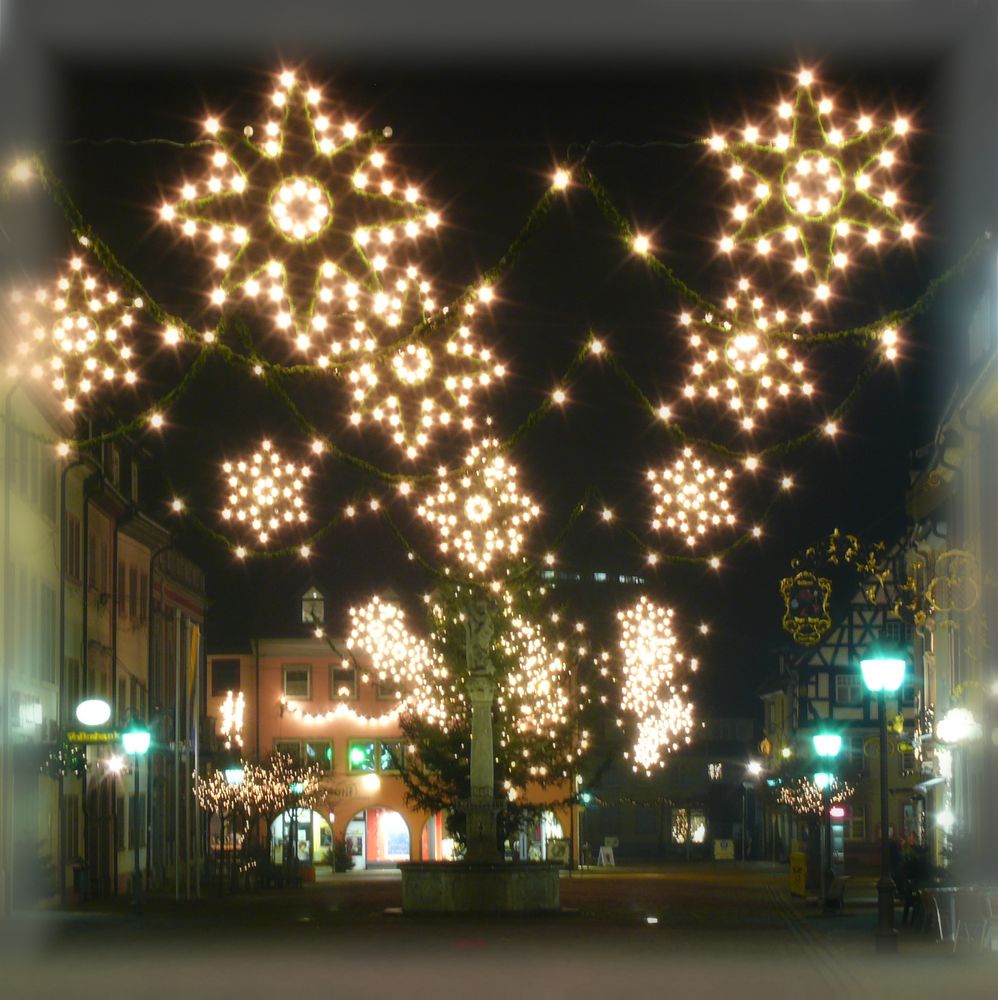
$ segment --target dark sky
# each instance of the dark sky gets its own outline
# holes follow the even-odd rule
[[[954,173],[955,150],[969,149],[965,114],[957,114],[952,48],[819,47],[803,41],[741,58],[726,50],[665,59],[608,52],[559,59],[503,57],[442,63],[413,53],[349,58],[283,45],[235,58],[165,51],[141,60],[72,54],[56,60],[54,160],[84,215],[163,305],[201,326],[199,291],[207,286],[208,270],[153,217],[160,198],[201,164],[199,151],[63,143],[72,138],[195,139],[206,109],[237,125],[262,123],[268,74],[290,61],[370,127],[393,126],[392,157],[444,213],[447,223],[429,267],[439,288],[457,290],[498,259],[543,191],[554,162],[592,142],[588,163],[625,217],[655,238],[663,259],[696,290],[716,299],[732,272],[711,253],[729,195],[703,149],[670,147],[763,114],[801,63],[813,64],[832,90],[873,110],[901,108],[918,124],[903,185],[928,235],[912,255],[900,250],[864,262],[823,329],[842,328],[911,302],[930,279],[955,261],[976,234],[973,201],[982,195]],[[834,443],[819,442],[783,462],[799,485],[791,501],[776,506],[761,543],[745,546],[717,575],[703,566],[664,566],[650,573],[633,541],[583,515],[560,555],[566,568],[645,573],[655,594],[675,606],[690,630],[703,619],[712,624],[698,700],[710,709],[755,713],[757,685],[773,663],[768,650],[783,640],[778,582],[794,553],[838,526],[870,538],[892,539],[904,527],[903,502],[911,449],[929,440],[945,397],[973,283],[967,280],[905,330],[905,360],[875,375]],[[479,329],[511,369],[511,377],[488,400],[500,435],[509,434],[553,385],[590,329],[598,330],[652,399],[669,400],[681,385],[687,358],[676,321],[682,303],[638,260],[626,257],[586,191],[575,191],[553,211],[498,290],[500,301]],[[542,538],[555,536],[588,485],[600,487],[624,523],[650,542],[643,472],[668,460],[674,448],[605,369],[594,363],[572,387],[570,407],[549,416],[515,453],[523,483],[543,506]],[[387,586],[417,590],[425,586],[386,525],[370,518],[330,533],[309,571],[294,558],[235,566],[228,551],[201,547],[220,631],[239,617],[257,621],[274,597],[304,585],[308,572],[340,589],[343,604]],[[265,435],[291,446],[297,433],[288,415],[247,376],[217,368],[169,415],[171,429],[154,448],[164,471],[214,529],[218,462]],[[833,408],[857,375],[864,354],[853,347],[813,352],[820,399],[760,444],[799,432]],[[348,449],[383,464],[405,467],[377,445],[378,431],[345,432],[341,403],[328,385],[301,395],[308,413]],[[343,466],[327,460],[319,466],[317,510],[334,510],[360,481]],[[723,425],[679,408],[687,431],[730,441]],[[773,491],[771,484],[747,495],[743,524],[761,514]],[[148,372],[166,386],[186,363],[163,357]],[[429,552],[429,538],[395,506],[406,532]],[[976,221],[990,216],[990,202],[977,201]],[[778,9],[758,5],[764,20]]]

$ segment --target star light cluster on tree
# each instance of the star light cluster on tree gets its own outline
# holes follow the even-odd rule
[[[683,671],[697,672],[699,664],[697,659],[688,657],[680,647],[678,637],[673,628],[674,610],[658,605],[643,594],[635,604],[617,614],[620,630],[620,704],[623,712],[635,720],[637,735],[630,755],[635,770],[641,768],[647,773],[664,765],[664,756],[690,743],[694,723],[693,705],[687,698],[688,684],[679,680],[678,674]]]

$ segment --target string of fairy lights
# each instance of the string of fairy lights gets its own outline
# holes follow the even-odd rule
[[[149,330],[170,348],[188,344],[198,349],[181,380],[138,416],[96,437],[59,442],[60,456],[139,430],[169,432],[168,408],[193,387],[211,356],[250,372],[288,408],[303,432],[299,441],[263,441],[256,450],[221,462],[218,527],[210,528],[178,493],[172,507],[241,557],[295,552],[307,558],[334,522],[318,523],[310,511],[308,453],[348,462],[388,488],[345,504],[335,523],[400,503],[436,537],[436,559],[447,576],[491,589],[508,618],[502,648],[515,665],[497,702],[510,727],[552,731],[569,717],[567,647],[505,599],[510,575],[538,561],[554,562],[553,547],[536,557],[526,538],[541,509],[519,486],[511,451],[549,412],[569,405],[574,376],[585,362],[599,363],[621,381],[664,433],[668,445],[646,472],[648,525],[655,538],[673,540],[663,552],[642,532],[623,529],[643,547],[649,564],[672,560],[720,566],[723,556],[760,537],[770,510],[795,484],[780,462],[819,437],[834,439],[859,389],[881,364],[904,358],[903,327],[975,256],[978,245],[909,306],[850,330],[814,331],[815,318],[833,309],[837,290],[860,259],[884,246],[911,242],[919,233],[897,177],[907,161],[911,121],[840,112],[806,69],[768,118],[703,138],[703,145],[722,161],[736,197],[717,251],[739,261],[755,252],[723,303],[710,303],[661,261],[650,238],[626,221],[584,161],[562,164],[500,263],[443,304],[417,262],[419,247],[442,241],[441,215],[390,158],[390,130],[367,132],[297,71],[277,74],[263,126],[233,126],[212,114],[194,144],[202,162],[159,207],[159,220],[205,265],[204,299],[215,325],[205,332],[163,308],[93,232],[64,187],[38,157],[10,171],[11,186],[38,178],[64,214],[80,246],[55,284],[15,298],[15,320],[20,336],[7,373],[48,383],[65,412],[77,416],[120,383],[139,389]],[[578,189],[589,192],[629,253],[640,256],[687,304],[676,325],[690,353],[686,381],[675,400],[654,402],[614,355],[605,336],[590,334],[550,393],[507,438],[497,437],[482,398],[507,375],[506,365],[475,330],[475,316],[495,300],[496,287],[555,203]],[[694,713],[678,669],[697,670],[677,647],[671,612],[643,600],[621,615],[621,707],[636,725],[633,766],[649,771],[690,740]],[[371,657],[371,681],[396,686],[394,713],[412,709],[446,727],[461,696],[438,648],[409,634],[399,608],[377,599],[353,612],[349,645]],[[383,435],[408,465],[405,474],[385,470],[352,455],[305,416],[290,392],[297,379],[320,375],[345,388],[342,425]],[[803,408],[808,429],[793,438],[748,449],[690,435],[676,413],[719,405],[742,435],[761,433],[773,408]],[[814,346],[859,343],[875,349],[852,391],[828,414],[816,416]],[[461,460],[432,472],[412,464],[445,433],[472,439]],[[784,270],[796,281],[804,306],[766,301],[758,274]],[[291,365],[264,355],[233,313],[254,316],[295,360]],[[760,518],[745,515],[740,482],[749,476],[773,498]],[[605,525],[619,518],[610,504],[580,503]]]

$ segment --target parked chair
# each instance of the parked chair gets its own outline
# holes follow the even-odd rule
[[[954,942],[954,929],[950,924],[948,913],[940,904],[939,894],[930,889],[922,890],[925,909],[929,916],[929,920],[936,930],[939,942]]]

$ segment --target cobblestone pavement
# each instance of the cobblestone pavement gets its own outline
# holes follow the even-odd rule
[[[610,998],[671,996],[679,991],[698,997],[805,997],[998,997],[998,955],[953,955],[926,934],[903,928],[898,955],[880,956],[874,952],[875,905],[872,881],[854,880],[843,916],[821,917],[814,902],[790,897],[785,872],[765,864],[676,866],[577,873],[562,878],[563,915],[540,917],[403,917],[385,912],[401,903],[398,872],[337,875],[297,890],[242,893],[179,904],[164,896],[148,898],[142,918],[131,917],[125,899],[33,914],[11,923],[0,938],[0,997],[170,997],[380,997]]]

